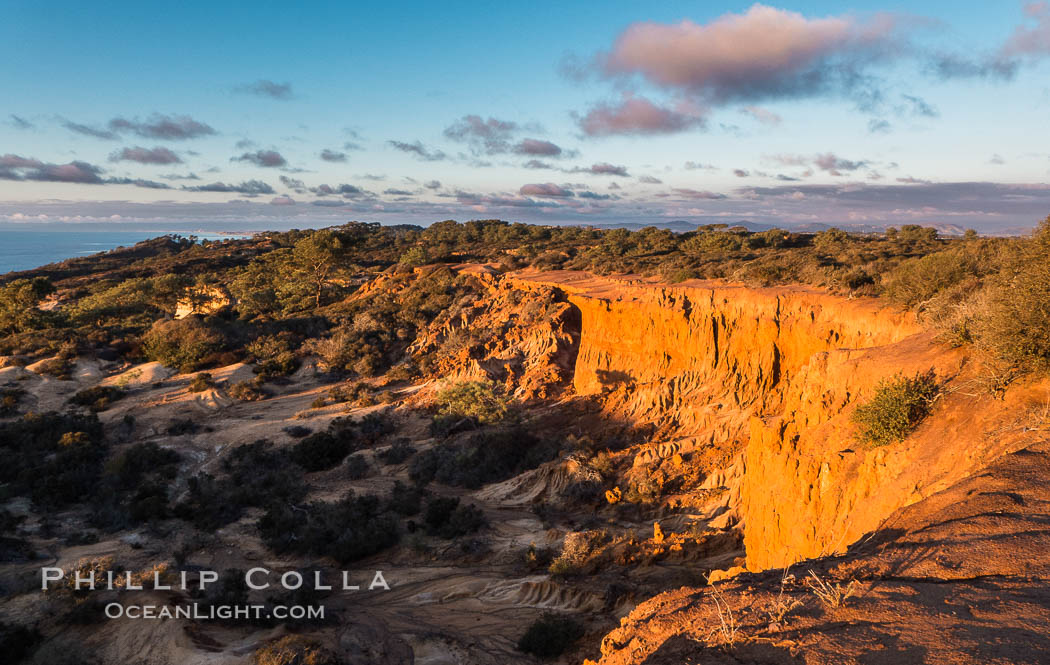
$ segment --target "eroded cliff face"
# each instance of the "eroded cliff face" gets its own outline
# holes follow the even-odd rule
[[[750,288],[696,280],[672,286],[641,279],[604,278],[573,272],[522,273],[506,278],[519,289],[559,289],[579,312],[579,346],[571,377],[575,392],[601,400],[607,410],[623,417],[659,425],[658,434],[638,456],[647,460],[688,452],[717,479],[716,469],[731,466],[731,507],[744,534],[747,569],[761,570],[840,551],[877,528],[893,512],[946,488],[1024,442],[1023,427],[1011,429],[1011,420],[1040,408],[1042,387],[1015,390],[1002,401],[995,401],[972,385],[975,371],[966,352],[941,345],[911,317],[872,299],[848,299],[805,288]],[[932,417],[903,444],[873,450],[857,443],[849,417],[855,407],[870,397],[879,380],[901,373],[908,375],[933,371],[945,388]]]

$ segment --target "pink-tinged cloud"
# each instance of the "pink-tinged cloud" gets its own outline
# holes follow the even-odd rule
[[[720,200],[728,197],[724,194],[708,191],[704,191],[686,188],[673,188],[672,192],[677,195],[684,198],[700,200]]]
[[[683,112],[679,110],[659,106],[643,97],[628,97],[618,104],[599,104],[591,108],[578,122],[583,132],[590,136],[623,135],[621,134],[647,135],[670,134],[697,127],[702,127],[705,123],[705,118],[698,112]]]
[[[110,157],[110,161],[132,161],[144,164],[154,164],[161,165],[183,163],[180,157],[168,148],[158,147],[151,149],[137,147],[130,147],[114,153]]]
[[[278,206],[292,206],[297,203],[290,197],[286,196],[278,196],[273,198],[270,202],[271,205]]]
[[[520,188],[519,193],[525,196],[534,196],[552,198],[564,198],[573,197],[574,193],[570,190],[559,186],[553,183],[538,183],[536,184],[526,184]]]
[[[845,171],[853,171],[868,166],[869,162],[865,160],[855,161],[841,158],[832,153],[825,153],[816,156],[814,163],[817,167],[834,175],[841,175]]]
[[[611,51],[598,57],[598,68],[605,76],[616,77],[638,75],[658,86],[701,96],[710,103],[819,94],[856,84],[856,74],[871,63],[897,55],[900,50],[891,47],[899,40],[897,20],[888,15],[878,15],[866,24],[847,16],[810,19],[798,13],[756,4],[742,14],[726,14],[707,24],[698,24],[688,20],[675,24],[644,22],[632,24],[618,37]]]
[[[562,154],[562,149],[557,145],[549,141],[526,138],[516,145],[514,151],[519,154],[535,156],[550,156],[554,157]]]
[[[741,109],[741,112],[751,117],[758,122],[766,125],[773,126],[781,124],[782,120],[781,116],[773,112],[763,108],[755,106],[746,106]]]
[[[6,154],[0,157],[0,168],[20,169],[29,168],[38,168],[44,165],[38,160],[30,158],[25,158],[18,155],[10,154]]]
[[[1041,1],[1027,3],[1024,8],[1025,16],[1032,21],[1033,25],[1018,26],[1003,47],[1002,51],[1005,56],[1029,56],[1050,55],[1050,2]]]
[[[589,173],[595,175],[607,175],[627,177],[629,175],[626,166],[609,164],[611,163],[602,162],[596,163],[589,167],[585,168],[575,168],[570,172],[579,173]]]

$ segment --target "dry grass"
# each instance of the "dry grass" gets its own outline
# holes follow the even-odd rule
[[[770,629],[776,629],[783,625],[789,613],[797,608],[802,607],[805,603],[800,599],[786,594],[786,587],[795,581],[795,576],[789,573],[790,567],[785,567],[782,572],[781,579],[777,596],[770,600],[764,609],[770,621]]]
[[[853,595],[855,590],[856,580],[852,580],[844,586],[840,583],[822,579],[815,571],[810,570],[805,582],[815,596],[826,609],[836,609],[842,606],[847,599]]]
[[[708,596],[714,603],[720,623],[712,632],[719,637],[723,646],[730,649],[739,641],[743,639],[738,622],[728,602],[718,588],[713,586],[709,591]]]

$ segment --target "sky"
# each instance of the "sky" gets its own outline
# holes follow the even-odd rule
[[[791,228],[817,224],[874,228],[914,223],[1001,233],[1028,229],[1050,214],[1050,2],[690,2],[372,3],[182,2],[175,4],[0,0],[0,39],[6,53],[0,79],[0,222],[173,226],[220,230],[308,227],[352,220],[424,224],[445,219],[483,219],[568,224],[736,223],[742,220]]]

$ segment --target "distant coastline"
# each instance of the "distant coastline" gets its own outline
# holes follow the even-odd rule
[[[127,247],[148,239],[174,233],[185,236],[196,236],[202,239],[216,240],[250,236],[254,233],[239,231],[175,231],[155,229],[133,230],[98,230],[43,225],[33,228],[0,226],[0,275],[13,271],[27,270],[68,259],[112,250],[121,247]]]

